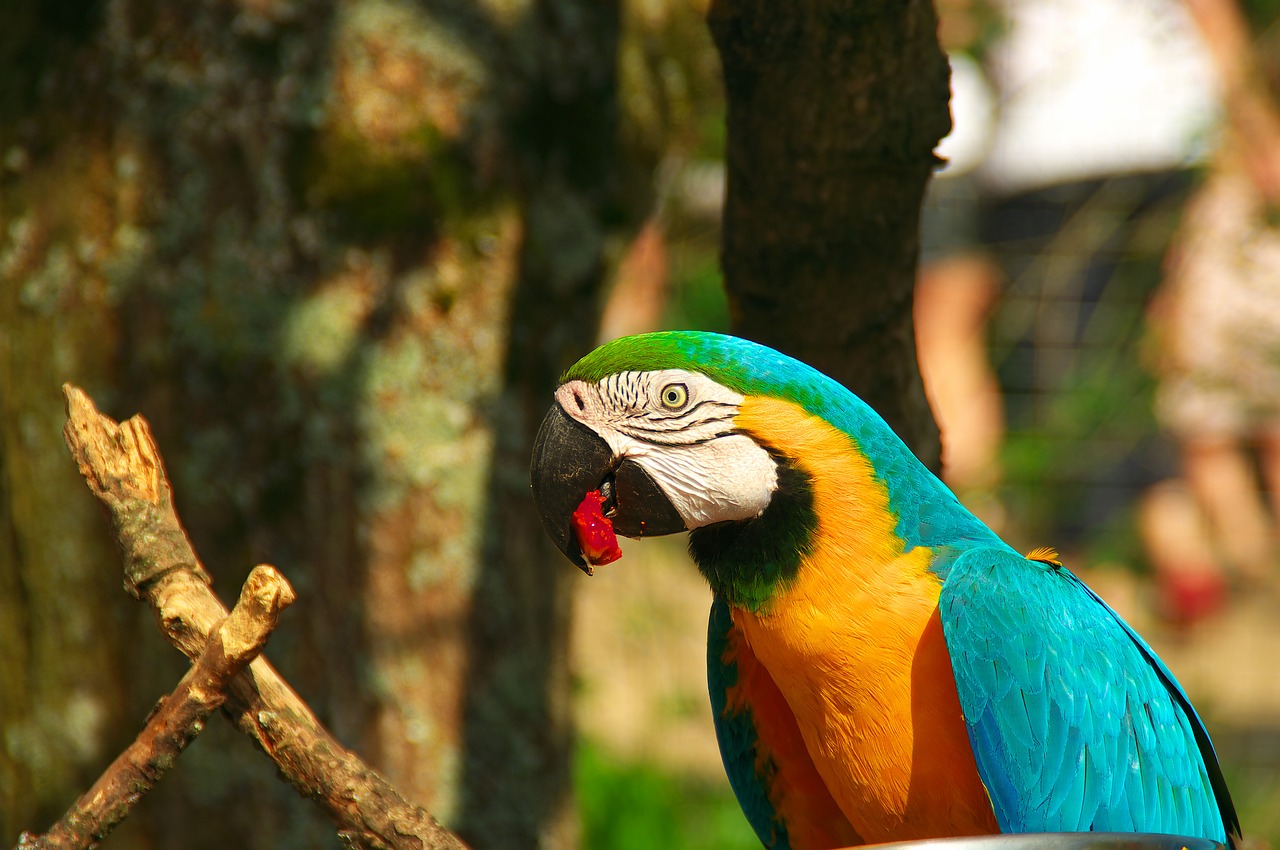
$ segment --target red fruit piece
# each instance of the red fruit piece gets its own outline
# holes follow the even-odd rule
[[[572,523],[579,546],[587,563],[585,570],[590,576],[593,572],[592,567],[607,564],[619,559],[622,555],[611,520],[603,514],[604,498],[598,489],[587,493],[572,515]]]

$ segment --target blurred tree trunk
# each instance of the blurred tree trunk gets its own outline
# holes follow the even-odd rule
[[[575,577],[544,540],[527,497],[528,447],[555,378],[594,337],[606,226],[622,217],[614,207],[617,3],[592,0],[457,3],[428,0],[209,0],[180,4],[146,0],[14,0],[0,41],[0,411],[0,841],[49,824],[94,777],[186,668],[122,592],[106,529],[61,447],[61,381],[82,383],[111,414],[150,417],[175,483],[178,508],[225,599],[257,561],[276,563],[293,581],[301,597],[271,642],[269,655],[333,730],[429,809],[483,848],[573,846],[566,639],[569,582]],[[109,846],[260,847],[337,846],[329,824],[274,776],[269,764],[221,722],[208,730]]]
[[[938,435],[925,398],[917,364],[911,319],[920,209],[925,186],[936,161],[931,152],[948,130],[948,66],[936,39],[936,15],[929,0],[817,0],[800,4],[747,0],[713,0],[708,18],[723,64],[728,112],[727,185],[723,229],[723,264],[734,332],[786,351],[840,380],[880,412],[921,458],[936,469],[939,455]]]

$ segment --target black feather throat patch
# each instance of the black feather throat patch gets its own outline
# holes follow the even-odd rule
[[[817,522],[811,477],[782,457],[773,455],[778,467],[778,487],[765,511],[754,519],[719,523],[696,529],[690,534],[689,552],[714,592],[731,605],[759,612],[775,594],[793,581],[803,560],[810,553]]]

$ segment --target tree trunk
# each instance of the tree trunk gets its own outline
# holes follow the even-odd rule
[[[276,563],[300,596],[267,652],[328,725],[416,800],[483,847],[570,847],[576,840],[570,790],[567,570],[533,523],[527,484],[528,447],[556,377],[595,336],[606,222],[619,223],[612,197],[618,4],[593,0],[420,4],[403,0],[251,0],[54,2],[20,0],[7,10],[0,87],[0,450],[0,727],[0,834],[43,828],[82,791],[185,669],[123,596],[105,528],[60,445],[60,382],[80,382],[117,416],[142,411],[154,424],[191,537],[227,599],[256,562]],[[112,846],[337,846],[330,826],[281,782],[245,741],[217,722],[193,745]]]
[[[938,437],[919,377],[911,320],[919,215],[924,189],[936,161],[931,152],[948,130],[948,66],[936,39],[936,14],[928,0],[817,0],[801,3],[772,3],[765,0],[713,0],[708,19],[723,63],[728,112],[727,185],[723,229],[723,265],[734,332],[795,355],[844,383],[875,408],[929,466],[938,466]]]

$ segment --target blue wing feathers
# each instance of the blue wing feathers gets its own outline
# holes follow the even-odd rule
[[[1046,804],[1052,796],[1059,777],[1062,773],[1063,761],[1068,748],[1068,739],[1070,728],[1057,705],[1052,705],[1049,729],[1043,753],[1043,760],[1039,765],[1038,776],[1033,772],[1033,768],[1028,767],[1026,775],[1035,776],[1038,793],[1036,797],[1025,801],[1028,808],[1037,808]]]
[[[1073,580],[1093,599],[1107,611],[1137,645],[1146,659],[1154,668],[1189,722],[1194,739],[1208,773],[1208,780],[1218,804],[1220,819],[1226,830],[1228,843],[1233,846],[1241,835],[1240,822],[1216,756],[1216,752],[1203,723],[1186,694],[1167,667],[1144,640],[1089,588],[1073,576]],[[1211,824],[1218,822],[1210,817],[1206,822]]]
[[[1027,714],[1031,738],[1031,747],[1042,747],[1047,739],[1050,722],[1050,703],[1048,697],[1047,684],[1044,680],[1045,673],[1044,658],[1040,656],[1039,666],[1028,670],[1026,681],[1030,684],[1021,694],[1023,704]]]
[[[1081,823],[1084,774],[1076,763],[1066,777],[1060,793],[1051,798],[1048,816],[1048,831],[1066,831],[1072,829],[1070,825]]]
[[[1021,712],[1013,711],[1009,717],[1009,732],[1016,738],[1019,745],[1028,750],[1034,750],[1038,745],[1035,732],[1035,724],[1031,717],[1025,697],[1021,701]]]
[[[1002,772],[983,777],[999,824],[1004,832],[1014,831],[1006,821],[1003,813],[1017,809],[1021,789],[1014,784],[1008,774]],[[998,737],[998,727],[989,709],[978,722],[970,727],[971,739],[975,752],[999,748],[1001,743]]]
[[[1006,832],[1077,831],[1112,829],[1196,835],[1224,842],[1240,830],[1204,727],[1179,686],[1151,649],[1103,602],[1066,569],[1025,559],[1003,546],[968,551],[951,559],[939,602],[944,631],[979,772],[990,793],[999,825]]]

